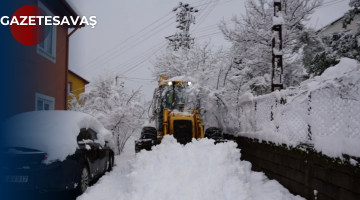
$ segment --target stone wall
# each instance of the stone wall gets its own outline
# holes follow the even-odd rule
[[[345,155],[343,160],[337,159],[333,159],[310,150],[301,150],[298,148],[289,148],[285,146],[278,146],[274,144],[251,139],[243,137],[236,137],[224,134],[226,139],[231,139],[237,142],[238,146],[241,150],[241,159],[246,160],[252,163],[252,170],[264,172],[270,179],[274,179],[281,183],[284,187],[288,188],[290,192],[301,196],[309,200],[360,200],[360,165],[354,166],[349,163],[349,157]],[[359,161],[359,158],[352,158]]]

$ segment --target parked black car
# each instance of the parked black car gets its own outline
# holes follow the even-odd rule
[[[54,191],[75,190],[80,194],[84,193],[91,182],[92,181],[100,177],[106,172],[111,170],[114,164],[114,153],[107,145],[103,146],[97,142],[97,133],[91,129],[81,129],[77,138],[78,148],[74,154],[69,156],[63,161],[61,162],[57,160],[52,162],[49,164],[45,164],[47,159],[47,153],[33,149],[10,147],[3,149],[2,156],[3,157],[0,164],[3,176],[2,185],[3,183],[2,189],[27,190],[37,190],[40,192]]]

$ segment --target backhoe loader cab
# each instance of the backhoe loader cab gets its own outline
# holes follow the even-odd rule
[[[194,85],[191,81],[178,80],[175,78],[168,80],[166,76],[161,76],[159,82],[159,87],[155,89],[152,105],[152,116],[149,122],[154,122],[155,127],[150,127],[148,126],[143,128],[141,138],[136,141],[135,150],[138,152],[143,149],[151,150],[151,146],[155,145],[160,143],[164,135],[172,135],[179,143],[184,144],[192,141],[192,138],[204,138],[204,125],[200,119],[199,108],[200,107],[199,103],[195,103],[190,104],[188,100],[187,90]],[[211,130],[215,130],[222,132],[218,129],[211,126]],[[155,130],[150,133],[149,129],[156,130],[157,135],[155,137]],[[207,134],[211,136],[215,134]]]

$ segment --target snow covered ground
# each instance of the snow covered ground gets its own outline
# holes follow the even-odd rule
[[[134,151],[133,141],[129,142],[124,153],[116,158],[116,166],[112,172],[108,173],[98,181],[98,183],[88,189],[86,193],[76,199],[79,200],[99,200],[103,199],[112,200],[183,200],[220,200],[224,199],[233,200],[301,200],[304,198],[292,195],[291,193],[276,181],[270,180],[262,173],[251,171],[251,164],[246,161],[240,161],[240,150],[236,148],[236,144],[232,142],[214,145],[212,140],[204,139],[198,141],[196,140],[184,146],[177,143],[173,137],[168,136],[163,139],[161,145],[155,147],[149,152],[143,151],[135,156]]]

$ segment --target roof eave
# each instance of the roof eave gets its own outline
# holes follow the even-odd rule
[[[73,18],[80,17],[79,13],[76,12],[69,3],[65,0],[43,0],[41,1],[46,2],[46,4],[58,13],[61,17],[65,16],[69,17],[72,16]],[[80,21],[79,19],[77,24],[71,24],[67,27],[72,28],[73,28],[80,27],[78,28],[85,27],[85,24],[80,25]]]
[[[90,82],[88,80],[81,76],[76,72],[71,69],[68,70],[68,71],[75,75],[77,77],[84,81],[85,85],[89,84]]]

